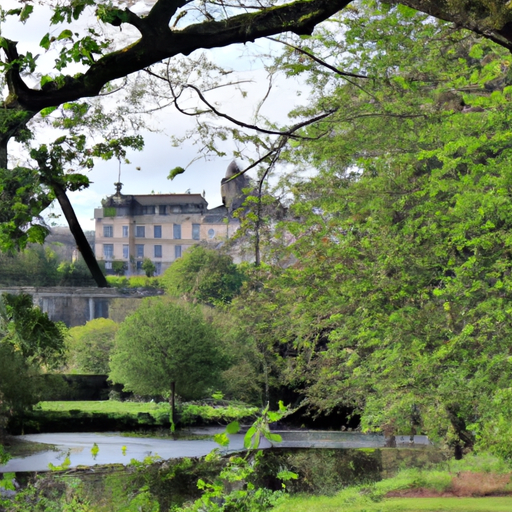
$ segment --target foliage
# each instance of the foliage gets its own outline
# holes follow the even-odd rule
[[[509,258],[510,209],[508,128],[510,113],[509,56],[496,46],[410,11],[365,3],[336,23],[340,30],[326,29],[306,43],[328,57],[330,67],[306,58],[301,51],[290,50],[284,65],[290,74],[304,73],[313,88],[315,100],[294,113],[310,117],[330,107],[333,115],[303,130],[310,140],[289,149],[289,160],[304,167],[314,165],[322,170],[317,177],[289,183],[294,196],[291,208],[294,218],[283,225],[291,241],[287,268],[261,268],[261,276],[234,305],[249,324],[252,333],[267,353],[286,356],[288,382],[300,391],[314,409],[329,410],[339,405],[352,406],[361,414],[363,430],[383,430],[389,434],[422,432],[460,448],[473,446],[473,432],[498,445],[501,432],[506,440],[497,450],[507,450],[507,396],[510,381]],[[342,70],[372,78],[346,79]]]
[[[23,251],[11,253],[0,253],[0,263],[2,270],[0,277],[0,283],[5,286],[92,286],[94,282],[81,256],[74,262],[65,261],[51,248],[32,244]]]
[[[0,274],[0,283],[5,286],[14,286],[18,285],[33,286],[49,286],[57,284],[59,280],[58,271],[58,259],[55,253],[50,249],[37,246],[31,246],[24,251],[10,254],[6,253],[0,254],[0,263],[2,270]]]
[[[242,403],[233,403],[223,406],[216,405],[216,406],[202,404],[188,403],[182,403],[180,410],[180,424],[187,425],[217,423],[225,424],[234,421],[247,421],[253,419],[258,412],[259,408],[248,406]]]
[[[19,411],[24,409],[37,402],[36,391],[32,377],[37,373],[36,369],[27,362],[20,352],[15,351],[13,345],[0,342],[0,428],[2,416],[9,414],[14,411]]]
[[[209,249],[201,245],[195,245],[186,251],[181,258],[175,261],[165,272],[160,279],[167,292],[172,296],[212,304],[222,304],[229,303],[238,292],[244,280],[244,274],[232,261],[231,257],[213,249]]]
[[[262,454],[261,450],[255,452],[258,448],[261,439],[265,438],[272,442],[282,441],[279,435],[270,433],[269,422],[277,421],[287,414],[286,407],[280,402],[280,410],[276,412],[270,412],[268,406],[264,409],[262,416],[258,418],[247,432],[244,438],[244,445],[247,451],[243,456],[231,456],[227,464],[213,482],[207,482],[201,479],[198,482],[198,488],[204,492],[201,498],[190,504],[176,510],[176,512],[192,511],[211,512],[231,511],[252,512],[263,512],[278,504],[283,499],[286,486],[284,482],[298,477],[293,472],[282,470],[276,476],[282,483],[282,490],[275,491],[255,485],[254,479]],[[229,435],[238,433],[240,429],[239,423],[235,421],[226,426],[226,432],[215,436],[216,442],[222,447],[229,446]],[[210,461],[218,459],[219,455],[217,448],[205,458]]]
[[[58,286],[67,286],[71,287],[84,286],[94,286],[95,282],[92,278],[88,268],[83,259],[81,257],[73,262],[64,261],[59,264],[58,269]],[[104,265],[104,261],[100,263]]]
[[[81,416],[85,418],[94,415],[103,414],[118,417],[144,418],[150,415],[153,419],[153,424],[159,424],[163,425],[168,421],[170,409],[168,403],[120,401],[110,400],[106,401],[70,401],[38,402],[35,412],[41,411],[46,415],[53,413],[71,413],[67,416],[62,414],[61,421],[65,422],[64,418]],[[186,402],[181,404],[179,408],[181,424],[187,425],[227,424],[233,421],[248,421],[253,420],[259,409],[237,402],[226,402],[221,405],[212,405],[202,402]]]
[[[185,399],[203,397],[207,389],[218,384],[219,375],[225,364],[219,348],[219,337],[215,329],[204,320],[199,309],[188,305],[175,303],[163,298],[149,298],[143,300],[138,310],[124,321],[117,334],[115,345],[110,364],[111,370],[109,376],[112,381],[122,383],[125,389],[144,395],[160,394],[168,396],[171,390],[171,383],[175,381],[177,393]]]
[[[142,263],[142,269],[145,273],[147,278],[149,278],[153,277],[156,271],[156,265],[148,258],[144,258],[143,262]]]
[[[163,288],[163,286],[160,277],[134,276],[107,276],[107,280],[110,286],[118,288]]]
[[[0,305],[0,334],[2,338],[0,343],[10,345],[29,362],[50,367],[59,363],[64,350],[65,326],[51,321],[46,313],[42,313],[39,308],[34,306],[32,296],[23,293],[16,295],[4,293],[1,298]]]
[[[114,343],[115,336],[119,326],[113,320],[102,318],[98,318],[88,322],[83,326],[79,326],[69,329],[66,344],[68,367],[71,370],[80,373],[107,374],[109,370],[109,356]]]

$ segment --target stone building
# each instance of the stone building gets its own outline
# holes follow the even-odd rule
[[[122,183],[116,183],[116,193],[102,201],[102,207],[95,209],[95,249],[96,259],[105,261],[106,271],[114,269],[114,262],[124,262],[128,274],[142,273],[142,262],[147,257],[156,265],[156,273],[160,274],[188,248],[201,241],[220,242],[230,238],[239,227],[239,222],[231,213],[243,203],[243,190],[249,186],[249,180],[243,174],[237,177],[238,169],[236,162],[231,162],[221,185],[223,205],[210,210],[203,194],[167,194],[129,195],[121,193]]]

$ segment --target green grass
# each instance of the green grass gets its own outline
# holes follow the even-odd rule
[[[145,403],[141,402],[121,402],[113,401],[52,401],[40,402],[37,407],[44,411],[63,412],[68,412],[72,410],[78,410],[85,413],[112,413],[129,414],[148,413],[153,414],[159,412],[169,412],[169,406],[166,402],[160,404],[152,402]]]
[[[387,492],[423,488],[439,492],[450,491],[456,480],[469,474],[463,482],[467,491],[464,495],[476,494],[486,486],[492,485],[493,480],[498,482],[499,490],[511,491],[509,475],[512,470],[510,464],[489,455],[471,455],[460,461],[449,461],[429,469],[410,468],[402,470],[394,477],[374,483],[348,487],[331,497],[298,495],[291,497],[281,505],[274,508],[273,512],[343,512],[438,512],[442,511],[465,512],[512,512],[512,497],[440,498],[386,498]]]
[[[123,402],[111,400],[113,401],[48,401],[39,403],[37,409],[46,412],[59,412],[68,413],[72,411],[88,414],[100,413],[107,414],[114,414],[130,416],[135,416],[140,413],[148,413],[157,420],[169,415],[170,407],[168,403],[142,402]],[[260,410],[256,407],[251,407],[237,403],[220,406],[200,405],[193,403],[184,403],[180,409],[182,425],[207,424],[217,423],[226,424],[236,420],[244,420],[251,421]]]
[[[512,512],[512,498],[508,497],[470,498],[397,498],[387,499],[378,503],[364,503],[349,505],[342,499],[338,497],[303,497],[297,496],[287,500],[271,511],[274,512],[401,512]]]

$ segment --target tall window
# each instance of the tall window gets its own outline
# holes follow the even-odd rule
[[[200,224],[192,224],[192,239],[195,240],[200,240]]]
[[[129,234],[129,227],[126,225],[122,226],[122,237],[124,238],[128,238]]]
[[[160,225],[155,225],[154,228],[154,238],[162,238],[162,226]]]
[[[162,270],[162,263],[160,262],[154,262],[156,269],[155,273],[156,275],[160,275]]]
[[[181,239],[181,225],[179,224],[173,224],[173,238],[176,239]]]
[[[123,244],[123,257],[124,259],[128,259],[129,257],[129,245],[127,244]]]
[[[180,258],[182,255],[182,246],[180,245],[176,245],[175,248],[175,259]]]
[[[154,257],[158,257],[161,258],[162,256],[162,245],[155,245],[154,248]]]
[[[136,247],[136,257],[139,258],[143,258],[144,256],[144,245],[142,244],[136,244],[135,249]]]
[[[105,259],[109,260],[113,259],[113,244],[103,244],[103,254]]]
[[[138,238],[144,238],[145,236],[145,226],[136,226],[135,236]]]
[[[113,237],[113,225],[104,225],[103,228],[103,236],[106,237]]]

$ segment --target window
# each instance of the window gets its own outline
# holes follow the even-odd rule
[[[181,239],[181,225],[179,224],[173,224],[173,238],[176,239]]]
[[[139,205],[135,210],[135,215],[150,215],[148,214],[154,215],[156,210],[156,209],[154,205],[150,206],[143,206]]]
[[[129,235],[129,226],[122,226],[122,236],[123,238],[127,238]]]
[[[108,270],[112,270],[112,261],[106,261],[105,264],[105,269]]]
[[[136,226],[136,230],[135,235],[137,238],[144,238],[145,236],[145,226]]]
[[[158,257],[161,258],[162,256],[162,245],[155,245],[154,248],[154,257]]]
[[[129,257],[129,245],[127,244],[123,244],[123,257],[124,259],[128,259]]]
[[[135,249],[136,247],[136,257],[139,258],[143,258],[144,256],[144,245],[142,244],[136,244]]]
[[[200,224],[192,224],[192,239],[195,240],[200,240]]]
[[[214,229],[209,229],[208,232],[208,236],[211,240],[214,237],[215,233]]]
[[[162,270],[162,263],[160,262],[156,262],[154,263],[156,268],[155,275],[160,275]]]
[[[180,258],[182,255],[182,246],[180,245],[176,245],[175,248],[175,259]]]
[[[109,316],[109,301],[105,300],[93,299],[94,303],[94,318],[108,318]]]
[[[103,236],[106,237],[113,237],[113,225],[104,225],[103,228]]]
[[[113,244],[103,244],[103,254],[105,259],[113,259]]]
[[[165,205],[160,205],[159,208],[159,214],[162,215],[166,215],[167,213],[167,206]]]
[[[136,264],[136,268],[138,271],[142,270],[142,264],[143,262],[141,261],[137,261]]]
[[[155,225],[154,228],[154,238],[162,238],[162,226],[159,225]]]

